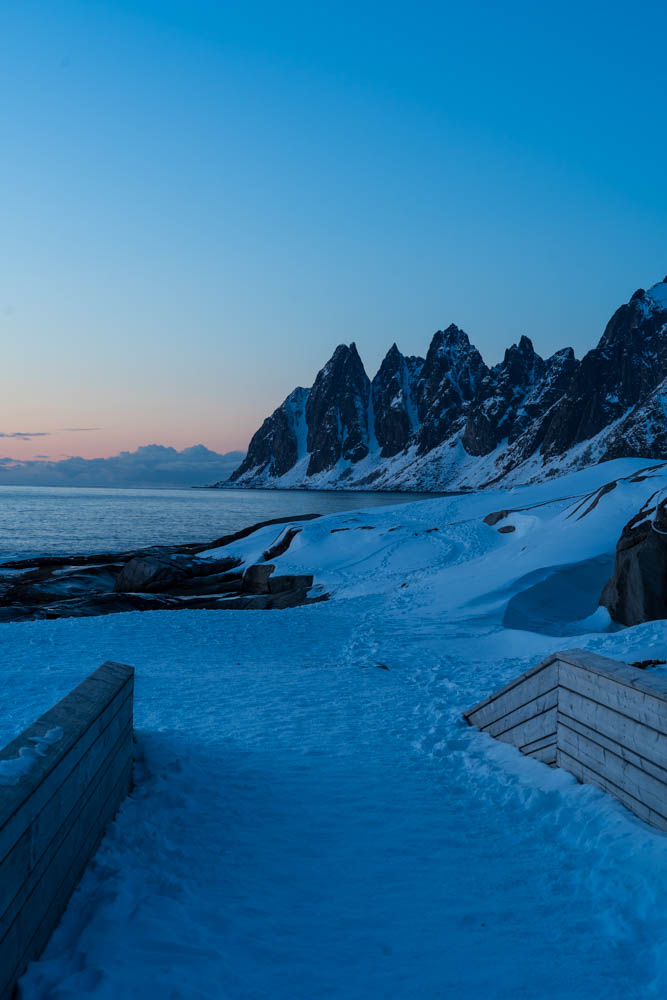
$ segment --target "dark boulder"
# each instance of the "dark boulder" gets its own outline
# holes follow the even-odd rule
[[[244,572],[242,581],[241,590],[246,594],[269,594],[269,578],[275,569],[275,565],[270,563],[249,566]]]
[[[667,618],[667,502],[662,502],[658,507],[640,511],[624,528],[617,545],[614,570],[601,595],[600,603],[608,609],[613,620],[624,625],[631,626],[647,621]]]
[[[268,585],[269,593],[276,594],[294,590],[301,590],[306,591],[313,586],[313,575],[282,575],[271,577],[268,581]]]
[[[185,580],[191,575],[187,567],[190,561],[187,557],[175,555],[168,556],[148,555],[134,557],[124,566],[115,583],[114,590],[118,593],[139,593],[157,590],[180,583]]]
[[[243,573],[239,572],[232,572],[194,576],[180,583],[170,586],[169,594],[173,596],[186,596],[209,595],[239,592],[242,584]]]
[[[118,593],[160,593],[182,587],[185,582],[194,578],[222,574],[238,565],[240,560],[229,557],[217,560],[208,560],[198,559],[188,555],[158,551],[154,553],[138,555],[125,565],[116,579],[114,590]]]
[[[490,526],[494,526],[501,520],[507,517],[512,511],[505,509],[492,512],[487,515],[483,518],[484,523]]]

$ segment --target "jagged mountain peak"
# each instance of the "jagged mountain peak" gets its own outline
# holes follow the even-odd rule
[[[534,356],[535,352],[532,340],[526,335],[522,333],[518,344],[512,346],[518,351],[523,354]]]
[[[318,374],[306,404],[307,438],[307,449],[310,456],[306,475],[311,476],[333,469],[341,460],[357,463],[369,453],[368,409],[370,396],[370,382],[353,341],[349,346],[344,344],[338,346],[329,362]]]
[[[575,353],[573,347],[567,347],[558,350],[546,360],[546,364],[550,366],[554,364],[559,364],[567,360],[575,360]]]
[[[651,287],[645,295],[650,300],[652,308],[660,312],[667,312],[667,275],[664,280]]]
[[[438,330],[434,333],[427,354],[427,360],[430,355],[451,351],[453,349],[466,351],[471,349],[476,350],[471,344],[467,333],[456,325],[452,323],[444,329]]]
[[[506,349],[503,361],[492,371],[499,382],[506,382],[515,390],[522,388],[542,378],[545,370],[545,362],[534,349],[532,341],[526,335],[522,335],[518,343]]]
[[[332,367],[336,367],[347,364],[351,364],[363,366],[355,343],[353,341],[348,345],[343,343],[338,345],[327,363],[318,374],[328,372]]]
[[[383,360],[379,370],[373,380],[371,394],[374,434],[383,458],[391,457],[406,448],[418,424],[417,409],[417,396],[418,382],[424,363],[423,359],[414,357],[405,357],[394,343]]]
[[[382,360],[378,374],[384,369],[388,369],[393,370],[399,365],[404,357],[402,353],[395,342],[391,346]]]
[[[317,377],[311,390],[297,390],[266,420],[253,439],[245,461],[234,477],[239,484],[264,485],[280,480],[280,485],[437,488],[495,482],[523,467],[538,477],[542,468],[555,469],[557,461],[581,463],[626,455],[660,458],[667,447],[667,279],[645,290],[640,288],[611,317],[598,344],[579,361],[569,346],[543,360],[526,334],[504,352],[503,361],[489,369],[464,330],[453,323],[433,335],[425,358],[405,356],[393,342],[371,383],[354,343],[339,345]]]
[[[535,350],[531,339],[525,335],[522,335],[518,343],[515,343],[505,350],[503,362],[498,367],[507,366],[518,361],[523,364],[532,364],[537,359],[542,360]]]

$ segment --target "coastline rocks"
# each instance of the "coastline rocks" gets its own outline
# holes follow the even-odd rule
[[[600,604],[607,608],[613,620],[628,627],[647,621],[667,618],[667,501],[663,501],[657,508],[641,511],[626,524],[617,545],[614,570],[600,597]]]
[[[118,593],[157,593],[180,586],[191,580],[223,573],[239,565],[240,560],[229,558],[213,561],[199,560],[187,555],[167,553],[138,555],[127,562],[116,579],[114,590]]]
[[[255,524],[211,542],[169,546],[159,546],[114,554],[36,557],[0,564],[0,622],[91,616],[133,611],[171,610],[280,609],[327,600],[328,595],[307,596],[314,579],[308,575],[273,576],[275,563],[266,563],[249,566],[243,571],[242,558],[230,556],[215,557],[218,549],[237,541],[268,525],[283,524],[285,528],[270,548],[277,555],[284,552],[300,529],[292,527],[293,521],[307,521],[321,515],[308,514],[290,518],[277,518]],[[199,558],[197,553],[206,553],[214,558]]]

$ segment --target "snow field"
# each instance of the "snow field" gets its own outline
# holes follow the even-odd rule
[[[13,697],[0,723],[8,739],[107,657],[136,666],[137,781],[41,959],[21,981],[24,998],[221,998],[239,1000],[476,997],[518,1000],[662,997],[667,989],[667,947],[660,929],[667,918],[667,839],[633,818],[612,797],[525,757],[464,725],[462,711],[553,650],[577,645],[629,661],[658,656],[667,650],[667,622],[612,632],[604,615],[596,614],[592,630],[573,635],[546,635],[537,614],[528,630],[503,626],[508,603],[540,578],[550,580],[556,604],[563,569],[611,553],[623,525],[664,479],[621,483],[579,521],[571,499],[644,465],[626,460],[538,486],[331,516],[307,523],[278,563],[278,572],[315,572],[315,583],[332,594],[329,602],[282,612],[165,612],[1,625],[5,688]],[[254,562],[279,531],[273,526],[236,544],[246,561]],[[482,518],[491,511],[516,506],[532,508],[489,527]],[[500,535],[496,528],[509,522],[517,531]]]

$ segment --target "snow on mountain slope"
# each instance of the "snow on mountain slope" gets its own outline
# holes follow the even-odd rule
[[[142,997],[308,1000],[469,996],[561,1000],[635,1000],[664,996],[667,986],[667,945],[657,929],[667,921],[667,840],[629,815],[617,801],[464,726],[462,711],[552,651],[576,645],[628,660],[667,656],[667,621],[612,632],[606,615],[596,612],[598,563],[612,553],[622,526],[656,489],[667,486],[667,468],[625,458],[540,484],[324,517],[305,524],[276,564],[278,572],[307,571],[332,595],[328,602],[281,612],[164,612],[0,625],[6,703],[0,723],[8,739],[107,656],[136,665],[136,783],[42,957],[21,981],[24,1000]],[[273,525],[232,546],[249,563],[255,562],[281,529]],[[542,585],[551,587],[550,614],[539,618]],[[483,520],[492,511],[510,512],[491,526]],[[576,607],[567,596],[578,580]]]
[[[224,486],[431,490],[477,488],[498,482],[523,481],[582,467],[593,461],[619,457],[667,458],[667,440],[664,424],[667,371],[667,280],[646,291],[641,288],[613,314],[597,346],[578,361],[569,347],[543,361],[526,336],[506,351],[503,361],[490,370],[464,332],[454,325],[435,333],[425,359],[405,358],[393,344],[371,384],[354,345],[340,346],[319,374],[306,404],[307,459],[297,450],[295,433],[287,430],[293,397],[277,409],[252,439],[246,459]]]

